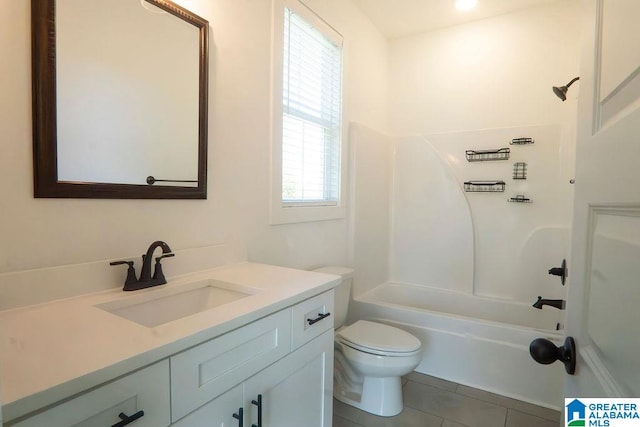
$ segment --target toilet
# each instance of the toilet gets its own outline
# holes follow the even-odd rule
[[[395,416],[403,410],[401,377],[416,368],[421,359],[422,344],[416,337],[405,331],[388,325],[364,320],[359,320],[348,326],[343,326],[346,319],[352,282],[353,270],[345,267],[325,267],[313,271],[341,276],[343,281],[335,289],[334,324],[335,328],[334,349],[334,397],[338,400],[367,412],[381,416]]]

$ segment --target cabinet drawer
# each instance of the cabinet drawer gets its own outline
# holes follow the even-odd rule
[[[167,427],[170,423],[169,403],[170,399],[169,374],[169,364],[168,359],[160,362],[93,390],[18,423],[14,426],[25,427],[102,427],[115,425],[122,420],[118,417],[121,413],[131,416],[142,410],[145,414],[128,425],[135,427]]]
[[[276,361],[290,352],[291,344],[291,310],[287,309],[266,317],[209,341],[175,356],[171,357],[171,398],[172,418],[174,422]]]
[[[294,350],[330,329],[333,329],[334,291],[331,290],[304,301],[294,306],[292,310],[292,350]]]

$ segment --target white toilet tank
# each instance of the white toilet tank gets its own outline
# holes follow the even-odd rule
[[[347,267],[333,266],[328,266],[313,270],[313,271],[327,274],[337,275],[342,277],[342,281],[334,290],[334,326],[336,330],[345,323],[348,309],[352,284],[353,273],[353,269]]]

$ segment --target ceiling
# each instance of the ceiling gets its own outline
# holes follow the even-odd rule
[[[529,8],[562,0],[478,0],[478,4],[473,10],[466,12],[458,11],[454,6],[455,0],[353,0],[387,38],[396,38],[472,21],[521,10]]]

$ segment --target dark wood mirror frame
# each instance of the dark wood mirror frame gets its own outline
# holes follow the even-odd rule
[[[207,160],[208,76],[208,21],[167,0],[146,0],[151,4],[199,28],[199,102],[198,135],[198,187],[184,187],[99,183],[67,182],[58,180],[57,153],[57,132],[56,75],[56,34],[55,11],[56,0],[31,0],[32,28],[32,67],[33,137],[34,172],[34,197],[39,198],[99,198],[122,199],[206,199]]]

